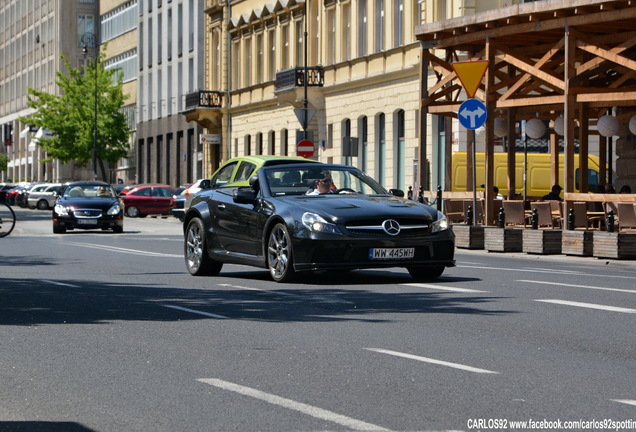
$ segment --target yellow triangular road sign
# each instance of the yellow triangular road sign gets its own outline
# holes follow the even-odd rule
[[[452,64],[452,66],[467,93],[469,98],[473,98],[478,88],[489,65],[489,60],[481,60],[479,61],[458,62]]]

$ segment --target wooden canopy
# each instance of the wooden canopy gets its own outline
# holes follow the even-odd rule
[[[426,161],[426,118],[428,114],[456,117],[461,101],[462,86],[451,64],[458,61],[489,60],[490,66],[474,97],[482,100],[487,107],[488,117],[485,125],[486,141],[486,195],[492,195],[494,126],[494,117],[505,117],[508,121],[508,136],[515,137],[514,121],[537,117],[551,121],[564,115],[564,192],[574,192],[574,137],[579,138],[579,153],[587,156],[588,135],[597,133],[594,129],[596,119],[613,109],[624,124],[636,110],[636,0],[545,0],[522,4],[416,27],[416,36],[422,47],[421,77],[420,160]],[[509,146],[509,186],[514,186],[514,146]],[[553,179],[558,179],[558,144],[553,146]],[[587,157],[581,157],[581,172],[587,172]],[[427,173],[421,172],[419,184],[428,184]],[[587,188],[587,176],[581,176],[582,188]],[[489,221],[494,219],[492,209],[486,215]]]

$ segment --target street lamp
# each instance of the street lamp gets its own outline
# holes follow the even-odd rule
[[[85,55],[88,54],[88,48],[94,48],[94,64],[93,64],[95,73],[94,82],[94,113],[93,136],[93,149],[92,156],[93,176],[93,180],[97,180],[97,152],[98,130],[97,126],[98,106],[97,102],[98,88],[98,76],[97,59],[98,53],[96,35],[90,32],[88,32],[81,36],[82,50]]]

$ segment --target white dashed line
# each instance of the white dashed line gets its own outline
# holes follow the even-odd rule
[[[489,291],[477,290],[465,288],[452,287],[441,285],[434,284],[414,283],[407,283],[401,285],[418,287],[444,291],[454,292],[471,293],[484,293]]]
[[[66,283],[48,280],[42,280],[42,282],[44,282],[56,285],[69,287],[76,288],[80,288],[80,286]]]
[[[610,306],[588,303],[577,302],[571,301],[552,299],[537,299],[534,301],[548,303],[565,305],[593,309],[602,310],[615,312],[628,313],[636,313],[636,309],[625,308]]]
[[[271,404],[276,405],[302,413],[319,419],[329,421],[349,428],[354,430],[371,431],[389,431],[389,430],[376,425],[365,422],[306,404],[251,388],[218,379],[210,378],[196,380],[204,383],[223,389],[264,401]]]
[[[219,319],[228,319],[228,317],[216,314],[209,313],[192,309],[171,305],[161,305],[164,307],[182,311],[200,315]]]
[[[616,399],[611,399],[611,401],[625,404],[632,405],[636,406],[636,400],[617,399]]]
[[[615,288],[610,288],[594,286],[579,285],[575,284],[571,284],[552,282],[539,281],[527,280],[518,280],[515,282],[531,283],[545,285],[553,285],[558,286],[578,288],[598,290],[606,291],[621,292],[636,294],[636,290],[621,289]]]
[[[388,350],[376,348],[363,348],[367,350],[410,359],[428,363],[440,365],[453,368],[476,373],[489,374],[498,374],[498,372],[477,368],[471,366],[439,360],[434,359],[420,356]]]

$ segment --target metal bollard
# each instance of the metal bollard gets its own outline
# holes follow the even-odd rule
[[[473,225],[473,211],[472,206],[468,206],[466,214],[466,224],[469,225]]]
[[[437,210],[440,211],[442,210],[442,190],[441,186],[438,186],[437,189],[436,201],[437,203]]]
[[[569,211],[567,222],[567,229],[570,230],[574,230],[575,228],[575,217],[574,210],[572,207]]]
[[[531,223],[532,229],[538,229],[538,213],[536,208],[534,208],[532,212],[531,219]]]
[[[607,232],[614,232],[615,218],[613,210],[610,209],[608,213],[607,220]]]
[[[501,207],[499,212],[498,215],[498,227],[500,228],[504,228],[505,226],[505,213],[503,207]]]

